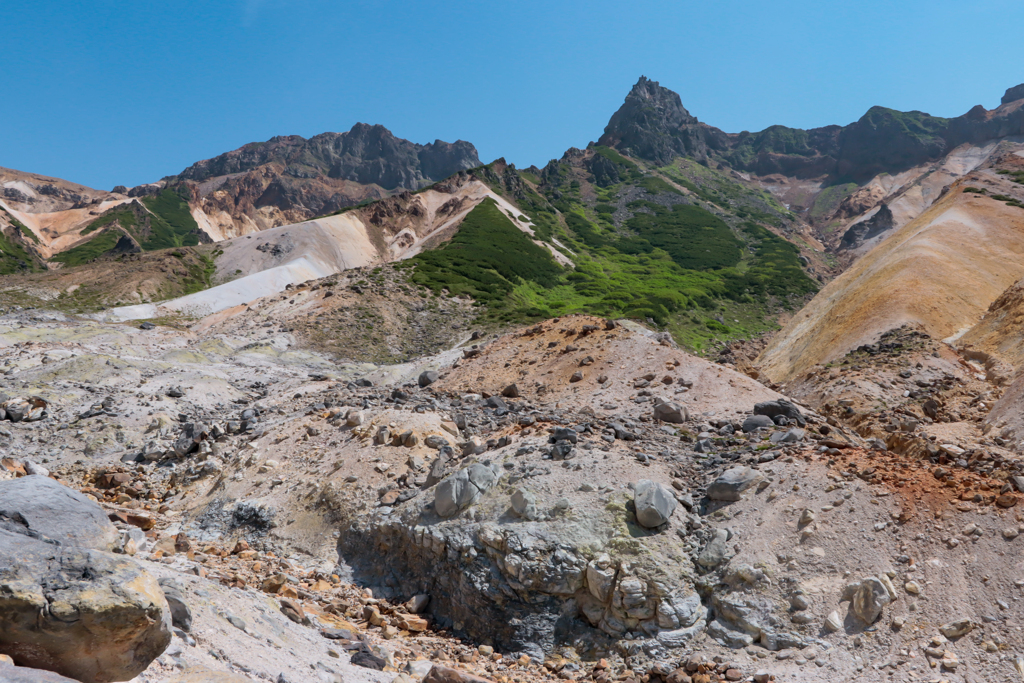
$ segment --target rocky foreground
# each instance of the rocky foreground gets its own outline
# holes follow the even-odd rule
[[[480,336],[436,356],[401,365],[339,364],[308,348],[291,332],[203,326],[194,328],[104,323],[24,310],[0,318],[4,368],[0,526],[0,679],[106,681],[495,681],[576,680],[693,683],[723,680],[997,681],[1019,678],[1021,650],[1019,542],[1024,464],[1005,448],[965,461],[949,449],[899,446],[914,441],[900,425],[885,439],[858,435],[839,413],[811,411],[735,370],[687,355],[666,338],[630,324],[583,317],[555,319],[498,337]]]

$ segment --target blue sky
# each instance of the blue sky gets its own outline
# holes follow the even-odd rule
[[[596,138],[641,73],[677,91],[692,114],[731,133],[780,123],[800,127],[851,123],[873,104],[955,117],[977,103],[993,109],[1006,88],[1024,81],[1018,33],[1024,22],[1024,3],[1006,0],[948,1],[760,2],[689,0],[463,2],[276,0],[217,0],[166,2],[40,2],[3,4],[0,14],[5,36],[0,52],[0,166],[55,176],[103,189],[152,181],[177,172],[197,160],[276,135],[348,130],[356,121],[384,124],[399,136],[418,142],[463,139],[475,143],[484,161],[503,156],[520,166],[537,165]]]

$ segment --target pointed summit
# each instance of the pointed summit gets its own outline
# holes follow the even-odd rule
[[[706,157],[708,149],[717,147],[717,137],[721,132],[702,124],[683,107],[679,94],[642,75],[626,97],[624,103],[611,118],[598,144],[615,147],[634,156],[661,164],[669,164],[676,156]]]

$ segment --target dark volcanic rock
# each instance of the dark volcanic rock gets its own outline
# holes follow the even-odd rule
[[[215,177],[248,171],[267,164],[277,164],[284,167],[281,176],[302,179],[319,177],[340,178],[364,184],[376,184],[389,191],[399,187],[417,189],[458,172],[479,166],[480,162],[474,146],[464,141],[449,143],[438,140],[424,146],[396,137],[383,126],[358,123],[348,133],[323,133],[307,140],[299,136],[278,136],[262,143],[251,143],[233,151],[194,164],[179,174],[178,179],[202,181]]]
[[[624,103],[611,118],[598,144],[613,146],[637,157],[655,162],[661,165],[668,164],[677,156],[687,156],[699,159],[707,158],[709,149],[723,148],[726,143],[726,135],[719,130],[701,123],[684,108],[678,94],[642,76],[626,97]]]
[[[895,227],[893,215],[887,204],[882,204],[879,209],[871,218],[854,224],[843,234],[840,245],[842,249],[854,249],[860,246],[865,242]]]
[[[1007,104],[1019,100],[1024,99],[1024,84],[1021,84],[1007,89],[1001,100],[1001,104]]]

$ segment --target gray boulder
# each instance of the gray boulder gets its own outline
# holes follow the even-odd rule
[[[119,534],[100,506],[79,492],[64,486],[52,479],[38,475],[30,475],[21,478],[0,482],[0,528],[13,532],[66,545],[70,544],[105,551],[113,550],[118,544]]]
[[[190,609],[185,599],[181,585],[173,579],[169,578],[161,578],[158,582],[162,589],[166,600],[170,609],[172,624],[183,631],[190,632],[192,623],[192,617]]]
[[[179,434],[172,447],[172,449],[178,457],[183,457],[196,450],[201,442],[207,437],[208,427],[201,423],[186,423]]]
[[[41,420],[48,416],[47,409],[49,404],[39,396],[25,396],[27,397],[5,398],[0,405],[0,409],[8,420],[15,422],[29,422]]]
[[[728,501],[736,501],[740,500],[743,492],[763,481],[763,476],[757,471],[745,466],[739,466],[731,468],[718,477],[707,489],[707,495],[711,500]]]
[[[47,669],[83,682],[94,683],[129,680],[142,672],[164,651],[171,641],[170,609],[156,580],[131,559],[91,549],[65,546],[0,529],[0,652],[27,666]]]
[[[759,429],[771,428],[775,426],[774,421],[769,417],[765,415],[753,415],[745,419],[742,424],[742,428],[743,432],[748,433],[753,432]]]
[[[772,434],[770,438],[771,443],[775,444],[782,443],[782,444],[797,443],[803,440],[806,434],[805,430],[800,428],[792,428],[784,432],[777,432]]]
[[[74,680],[49,671],[38,669],[11,665],[0,662],[0,681],[7,683],[79,683]]]
[[[516,515],[527,520],[536,520],[538,517],[538,512],[536,496],[531,492],[521,489],[517,489],[511,497],[511,506]]]
[[[677,424],[685,422],[689,417],[687,409],[679,404],[672,402],[663,402],[655,405],[653,413],[654,419],[666,422]]]
[[[726,562],[732,559],[736,554],[733,548],[728,545],[730,535],[728,529],[715,529],[713,538],[701,552],[696,561],[700,566],[706,569],[713,569]]]
[[[435,511],[443,518],[451,517],[475,503],[479,498],[497,482],[498,472],[492,467],[479,463],[474,463],[468,467],[460,470],[443,480],[437,487],[435,493]]]
[[[885,605],[889,603],[891,599],[888,591],[882,581],[875,577],[868,577],[863,579],[859,586],[853,594],[851,607],[855,615],[866,624],[872,624],[879,618]]]
[[[422,388],[431,385],[439,379],[439,374],[435,371],[429,370],[421,373],[418,378],[418,385]]]
[[[757,403],[754,408],[753,413],[756,415],[763,415],[772,418],[779,416],[783,416],[796,421],[799,426],[803,426],[807,423],[798,408],[792,403],[782,399],[778,399],[780,400]]]
[[[641,480],[634,486],[634,502],[637,519],[641,526],[648,528],[654,528],[666,523],[677,507],[677,501],[671,492],[666,487],[650,480]]]

